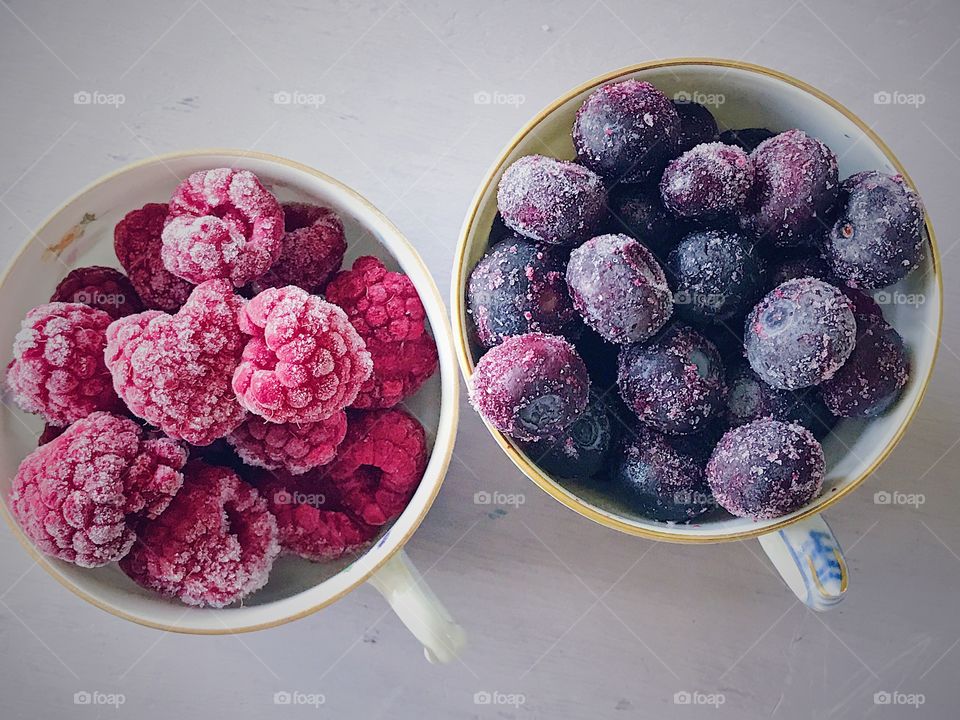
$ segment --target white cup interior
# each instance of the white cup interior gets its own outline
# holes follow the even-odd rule
[[[841,179],[859,171],[871,169],[893,174],[901,171],[895,158],[849,115],[824,98],[776,73],[740,64],[736,67],[695,61],[666,62],[660,66],[623,72],[564,98],[518,136],[496,164],[476,200],[476,212],[469,216],[465,229],[465,252],[455,287],[463,294],[470,271],[483,254],[496,209],[496,187],[503,170],[519,157],[539,153],[569,160],[575,157],[570,132],[576,111],[596,85],[632,78],[648,80],[672,98],[684,92],[697,101],[708,102],[721,128],[765,127],[778,132],[797,127],[825,142],[838,155]],[[690,525],[657,522],[638,514],[598,489],[598,483],[554,479],[535,468],[519,447],[488,425],[492,433],[523,458],[519,467],[569,507],[626,531],[682,541],[723,540],[757,534],[817,510],[849,490],[865,478],[890,451],[919,404],[935,358],[940,325],[941,297],[938,272],[928,233],[928,248],[922,265],[903,281],[875,295],[883,302],[884,317],[903,335],[912,364],[911,378],[898,403],[881,418],[841,421],[824,443],[828,469],[822,493],[807,506],[783,518],[762,521],[718,515]],[[481,353],[472,345],[470,369]],[[460,317],[459,327],[468,328],[469,319]]]
[[[285,621],[317,609],[352,589],[397,551],[419,524],[438,491],[451,455],[456,428],[458,382],[445,309],[437,288],[422,261],[397,228],[356,193],[330,178],[303,166],[266,155],[214,150],[155,159],[126,168],[90,186],[55,213],[14,259],[0,285],[0,303],[6,310],[0,317],[0,355],[6,368],[20,320],[31,307],[47,302],[58,282],[73,268],[91,265],[119,266],[113,250],[113,227],[128,211],[149,202],[165,202],[181,179],[200,169],[229,166],[252,170],[281,201],[306,201],[331,206],[343,218],[348,246],[345,267],[360,255],[377,255],[390,269],[401,270],[412,278],[426,309],[431,332],[437,341],[441,368],[416,395],[402,404],[424,424],[432,453],[422,482],[404,513],[381,532],[373,547],[359,557],[326,563],[312,563],[297,557],[279,557],[266,586],[242,602],[224,609],[194,608],[163,598],[134,584],[115,564],[90,570],[30,552],[63,584],[104,609],[142,623],[170,629],[197,632],[222,632],[253,629]],[[21,460],[35,448],[43,421],[16,408],[7,396],[0,417],[0,488],[5,514],[21,541],[30,546],[6,509],[11,481]]]

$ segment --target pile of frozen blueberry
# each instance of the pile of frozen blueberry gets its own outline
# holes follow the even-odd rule
[[[651,83],[629,80],[597,88],[578,110],[572,130],[576,161],[533,155],[518,158],[502,174],[489,250],[472,271],[466,298],[478,360],[471,388],[473,404],[490,424],[516,441],[543,470],[557,477],[589,482],[636,513],[665,522],[689,522],[723,514],[760,519],[779,517],[805,506],[822,491],[825,463],[821,441],[840,418],[873,418],[889,409],[908,381],[910,361],[902,339],[869,293],[902,280],[921,263],[924,251],[922,203],[902,177],[864,171],[840,181],[836,155],[823,142],[796,128],[778,133],[762,128],[720,130],[708,107],[672,101]]]

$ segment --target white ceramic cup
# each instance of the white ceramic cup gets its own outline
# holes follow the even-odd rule
[[[11,517],[7,505],[11,481],[21,460],[34,449],[43,424],[39,418],[22,413],[6,397],[0,419],[0,486],[4,518],[35,560],[63,585],[105,611],[135,622],[170,631],[203,634],[242,632],[270,627],[308,615],[342,597],[367,580],[374,585],[423,644],[428,660],[446,662],[454,658],[464,643],[464,634],[426,585],[402,549],[425,516],[439,490],[451,458],[457,428],[459,388],[452,341],[443,301],[433,280],[416,251],[389,220],[360,195],[329,176],[289,160],[259,153],[226,150],[210,150],[160,156],[126,167],[95,182],[61,207],[40,227],[9,266],[0,286],[0,354],[6,367],[20,320],[31,307],[47,302],[57,283],[73,268],[89,265],[118,266],[113,250],[113,227],[128,211],[149,202],[165,202],[180,181],[194,171],[218,167],[235,167],[253,171],[281,201],[310,201],[332,207],[343,218],[348,244],[346,264],[361,255],[378,255],[390,268],[402,270],[411,278],[423,302],[439,354],[439,372],[404,406],[423,423],[432,449],[423,479],[405,511],[381,533],[373,546],[359,557],[330,563],[312,563],[296,557],[279,557],[266,586],[239,605],[220,609],[190,607],[163,598],[134,584],[115,564],[89,570],[38,554]]]
[[[847,587],[847,570],[839,544],[819,513],[864,481],[893,449],[919,405],[933,368],[939,340],[942,311],[940,264],[929,218],[925,230],[929,245],[922,265],[899,284],[875,294],[887,319],[905,339],[912,365],[912,376],[898,403],[879,419],[842,421],[824,442],[827,470],[822,493],[806,506],[786,516],[771,520],[728,518],[688,525],[663,523],[646,518],[598,491],[595,484],[550,478],[532,463],[514,442],[487,424],[498,443],[524,473],[562,504],[603,525],[627,533],[665,541],[695,543],[717,542],[756,537],[792,590],[810,607],[821,611],[839,602]],[[470,344],[465,295],[469,273],[483,254],[496,209],[496,190],[502,171],[520,156],[536,153],[571,160],[575,155],[570,133],[576,110],[597,86],[632,78],[649,81],[672,98],[707,104],[722,128],[766,127],[777,132],[797,127],[825,142],[838,155],[841,178],[866,169],[907,175],[890,150],[864,122],[834,100],[809,85],[774,70],[741,62],[706,58],[683,58],[651,62],[626,68],[592,80],[568,92],[535,116],[510,142],[482,181],[465,219],[454,264],[451,306],[461,368],[469,384],[478,352]]]

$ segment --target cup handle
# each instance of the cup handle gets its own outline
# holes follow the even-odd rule
[[[825,520],[818,514],[790,525],[778,531],[759,536],[758,540],[786,584],[800,600],[813,610],[824,611],[833,607],[843,599],[848,583],[847,566],[839,543]]]
[[[466,641],[465,631],[451,617],[440,601],[425,582],[407,554],[402,549],[395,554],[368,580],[383,596],[406,626],[423,645],[426,658],[432,663],[448,663],[457,658]]]

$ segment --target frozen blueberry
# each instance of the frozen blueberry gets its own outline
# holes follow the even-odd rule
[[[612,433],[611,420],[604,400],[596,395],[592,395],[585,411],[558,436],[531,443],[523,443],[522,447],[530,459],[544,471],[556,477],[585,479],[593,476],[603,467],[611,445]]]
[[[806,277],[784,282],[766,295],[749,314],[745,331],[745,345],[747,357],[752,368],[765,382],[779,389],[795,389],[818,384],[834,375],[852,352],[856,336],[856,325],[851,301],[837,288],[818,279]]]
[[[874,171],[865,171],[851,176],[842,183],[840,196],[841,212],[825,241],[824,254],[834,273],[850,286],[872,289],[890,285],[903,278],[919,265],[923,258],[923,235],[924,209],[919,197],[898,174],[893,176]]]
[[[821,490],[825,469],[825,462],[822,448],[811,432],[802,426],[771,419],[761,419],[728,431],[717,445],[706,468],[706,478],[719,505],[735,516],[759,519],[770,519],[782,516],[799,509],[812,500]]]
[[[683,102],[674,100],[673,104],[680,118],[680,130],[677,140],[675,154],[679,155],[700,144],[714,142],[717,138],[718,129],[716,121],[709,109],[701,104],[693,102]]]
[[[874,417],[883,413],[895,402],[910,376],[910,362],[901,337],[891,326],[880,317],[857,315],[857,339],[855,348],[845,364],[829,379],[824,382],[820,388],[825,406],[834,414],[843,417]]]
[[[774,136],[776,134],[765,128],[747,128],[743,129],[730,129],[719,134],[719,141],[729,145],[734,145],[739,147],[747,152],[751,152],[764,141]]]
[[[733,215],[742,209],[754,181],[754,172],[751,160],[743,150],[737,147],[716,142],[698,145],[670,162],[665,169],[660,184],[661,197],[666,208],[680,217],[687,218],[709,219]]]
[[[481,415],[502,432],[519,440],[534,441],[558,435],[580,416],[587,406],[590,384],[586,366],[572,345],[562,337],[535,333],[509,337],[485,354],[478,362],[472,380],[472,401]]]
[[[717,443],[727,429],[722,418],[718,417],[708,421],[703,428],[693,433],[684,435],[664,435],[666,439],[677,451],[694,459],[704,468]]]
[[[827,264],[819,254],[810,254],[784,260],[775,267],[770,279],[771,286],[776,286],[788,280],[804,277],[814,277],[836,285],[836,279]]]
[[[764,141],[750,155],[754,168],[754,184],[745,212],[740,218],[742,226],[765,242],[780,246],[800,246],[809,244],[813,238],[821,236],[828,226],[829,214],[836,204],[838,189],[838,169],[836,156],[825,144],[799,130],[790,130]]]
[[[659,521],[686,523],[692,521],[717,507],[705,478],[702,464],[692,457],[677,450],[662,433],[639,425],[624,438],[618,459],[612,471],[611,489],[622,502],[636,512]]]
[[[579,161],[605,178],[611,186],[619,182],[638,182],[644,180],[650,173],[661,170],[665,162],[674,150],[681,127],[680,117],[670,100],[659,90],[650,83],[631,79],[601,87],[594,91],[577,111],[572,134]]]
[[[667,261],[667,271],[675,290],[674,301],[677,314],[686,321],[697,323],[711,323],[719,321],[729,321],[744,314],[755,302],[762,292],[763,269],[753,255],[752,247],[741,234],[720,230],[690,233],[671,252]]]
[[[468,312],[472,319],[477,341],[483,346],[488,348],[500,343],[505,337],[532,332],[540,332],[575,338],[583,326],[568,294],[565,277],[566,261],[559,248],[512,237],[497,244],[480,261],[471,273],[468,285]]]
[[[585,327],[574,343],[575,347],[587,366],[593,390],[603,395],[617,384],[617,363],[620,346],[607,341],[589,327]]]
[[[663,432],[671,434],[685,434],[694,432],[705,426],[707,420],[718,415],[722,408],[726,390],[723,363],[715,347],[704,336],[687,326],[675,323],[649,343],[629,345],[622,349],[619,358],[618,385],[622,399],[641,421]]]
[[[682,235],[683,225],[664,207],[658,190],[651,190],[639,185],[620,185],[611,192],[609,200],[610,204],[610,217],[608,225],[612,233],[623,233],[640,241],[655,253],[665,255],[675,244]]]
[[[499,211],[506,225],[521,235],[537,241],[574,247],[591,236],[606,216],[606,192],[599,176],[579,164],[532,154],[518,159],[505,170],[499,183],[497,197]]]
[[[737,427],[766,417],[787,422],[796,422],[807,428],[818,438],[825,436],[835,422],[834,416],[827,410],[815,388],[805,388],[794,391],[780,389],[772,387],[759,378],[746,363],[742,363],[727,373],[728,392],[725,418],[729,427]]]
[[[611,234],[594,237],[572,252],[567,266],[566,279],[574,305],[586,323],[608,341],[621,344],[642,341],[652,336],[667,322],[673,311],[672,295],[662,268],[650,250],[640,242],[625,235]]]

